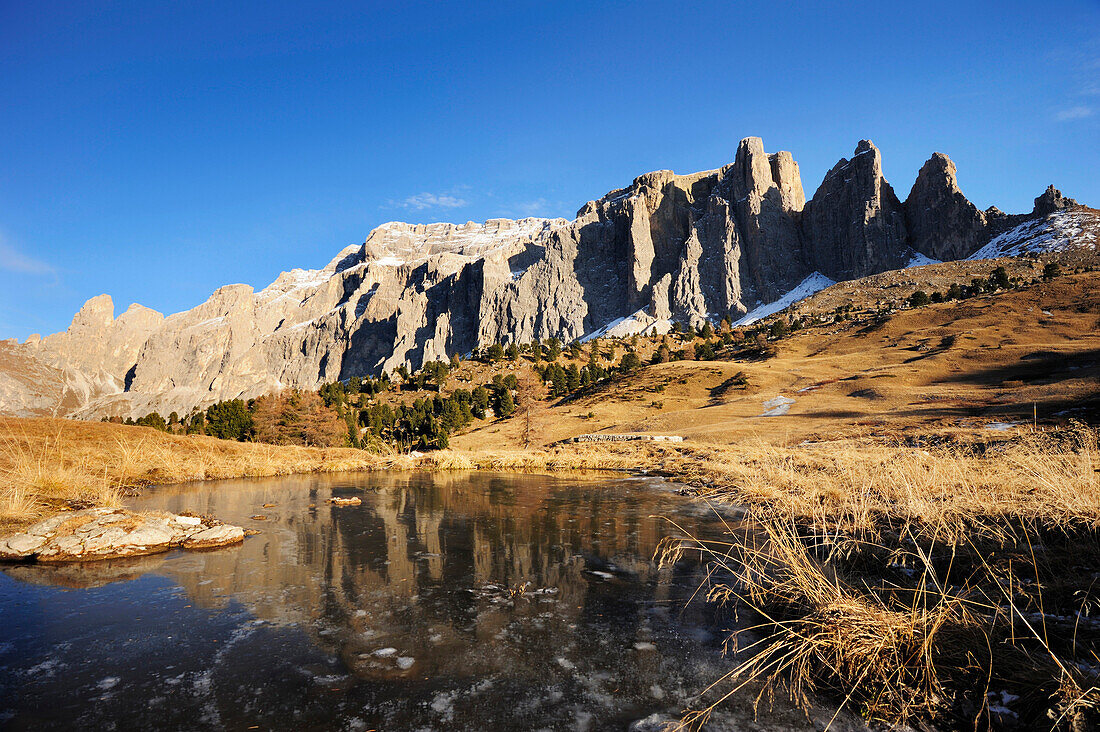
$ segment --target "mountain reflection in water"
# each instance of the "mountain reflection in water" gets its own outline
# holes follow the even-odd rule
[[[685,603],[703,580],[705,567],[688,560],[659,571],[651,558],[660,538],[677,531],[667,519],[698,536],[718,536],[723,525],[714,512],[676,495],[661,482],[642,479],[478,474],[375,473],[225,481],[150,489],[133,507],[209,514],[262,532],[237,547],[66,567],[15,566],[0,578],[0,722],[15,728],[63,727],[438,729],[621,729],[650,714],[674,719],[699,691],[726,671],[710,608],[701,601]],[[335,507],[326,501],[333,496],[361,496],[361,506]],[[778,711],[788,724],[798,717]]]

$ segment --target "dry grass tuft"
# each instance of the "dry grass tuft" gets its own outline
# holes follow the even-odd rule
[[[1019,723],[1029,728],[1082,730],[1100,722],[1100,642],[1091,619],[1091,589],[1068,600],[1044,599],[1043,592],[1077,567],[1051,565],[1051,551],[1044,561],[1018,568],[1001,560],[994,544],[966,541],[962,547],[930,540],[897,545],[816,534],[794,520],[749,516],[745,533],[729,541],[711,543],[671,538],[657,550],[662,565],[674,564],[684,551],[699,551],[711,565],[707,600],[756,617],[757,622],[730,634],[726,649],[740,659],[728,675],[711,687],[708,705],[685,714],[681,728],[700,729],[717,706],[747,685],[759,687],[758,703],[780,691],[805,708],[826,697],[837,701],[837,710],[848,707],[870,721],[954,728],[999,728]],[[1005,693],[1025,701],[1007,712],[997,701]],[[876,564],[881,556],[890,556],[890,565]]]
[[[635,457],[635,465],[646,464],[670,476],[695,484],[703,493],[717,500],[755,506],[760,515],[772,518],[792,518],[816,524],[823,533],[842,531],[873,539],[881,532],[924,534],[955,541],[978,534],[1009,535],[1023,527],[1100,527],[1100,448],[1096,431],[1079,425],[1068,430],[1032,433],[994,443],[944,442],[936,447],[918,448],[881,440],[855,439],[782,447],[759,441],[727,446],[648,447],[649,455]]]

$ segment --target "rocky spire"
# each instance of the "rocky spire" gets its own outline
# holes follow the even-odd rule
[[[833,279],[849,279],[903,266],[908,247],[903,206],[883,176],[880,151],[868,140],[861,140],[851,160],[842,158],[828,173],[803,212],[802,231],[806,249],[806,258],[810,267]]]
[[[1075,208],[1079,205],[1077,201],[1073,199],[1064,197],[1062,193],[1051,184],[1040,196],[1035,199],[1033,213],[1034,216],[1046,216],[1060,210]]]
[[[937,152],[922,166],[905,203],[906,220],[911,248],[928,256],[940,260],[965,258],[982,246],[986,240],[986,216],[967,199],[958,186],[955,166],[948,156]]]
[[[767,302],[782,293],[779,288],[789,288],[804,274],[797,218],[806,204],[797,164],[788,151],[767,155],[760,137],[748,137],[740,141],[733,165],[723,170],[724,184],[719,188],[727,195],[736,219],[746,264],[743,270],[750,274],[755,296]]]

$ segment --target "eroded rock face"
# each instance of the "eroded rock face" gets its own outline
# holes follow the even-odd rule
[[[241,527],[212,523],[199,518],[165,513],[136,513],[120,509],[96,508],[59,514],[35,524],[23,531],[0,539],[0,561],[34,561],[52,563],[89,561],[155,554],[179,546],[187,548],[207,548],[228,545],[243,541],[244,533]]]
[[[135,304],[116,319],[109,296],[90,299],[63,334],[0,345],[0,414],[54,414],[90,418],[190,411],[220,400],[253,397],[290,387],[314,389],[323,383],[446,359],[493,343],[526,342],[553,336],[569,342],[623,319],[667,329],[670,319],[695,325],[728,317],[733,321],[760,304],[775,301],[816,271],[838,281],[905,266],[916,250],[940,260],[965,256],[1022,222],[1076,205],[1052,188],[1037,199],[1033,214],[1010,216],[996,210],[978,211],[959,191],[953,163],[938,153],[925,164],[904,205],[882,174],[881,154],[869,140],[860,141],[852,159],[840,159],[807,204],[797,164],[789,152],[767,153],[760,138],[744,138],[726,167],[687,175],[658,170],[583,206],[574,219],[494,219],[481,224],[385,224],[373,230],[362,245],[345,248],[322,270],[291,270],[257,293],[248,285],[225,285],[198,307],[166,317]]]
[[[904,266],[908,249],[904,208],[883,175],[880,151],[868,140],[861,140],[850,160],[842,158],[827,174],[803,213],[803,234],[807,242],[807,257],[814,269],[835,280],[852,279]]]
[[[906,218],[911,248],[935,259],[946,260],[966,258],[988,241],[986,215],[964,196],[958,185],[955,164],[944,154],[934,153],[921,169],[905,203]]]
[[[788,152],[766,155],[761,138],[745,138],[739,145],[734,165],[725,170],[729,186],[727,199],[733,204],[740,233],[746,269],[751,277],[752,290],[756,300],[767,302],[775,299],[808,274],[807,263],[802,257],[798,221],[805,203],[798,167]]]
[[[1051,184],[1040,196],[1035,199],[1034,204],[1033,215],[1044,217],[1058,211],[1076,208],[1080,205],[1074,199],[1065,197],[1061,192]]]

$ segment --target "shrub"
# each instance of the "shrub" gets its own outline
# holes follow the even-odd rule
[[[918,290],[912,293],[908,299],[909,304],[913,307],[919,307],[927,305],[931,302],[931,299],[927,293],[922,290]]]
[[[216,403],[208,408],[205,415],[206,429],[206,434],[222,439],[244,441],[251,438],[253,431],[252,417],[245,402],[239,398]]]

